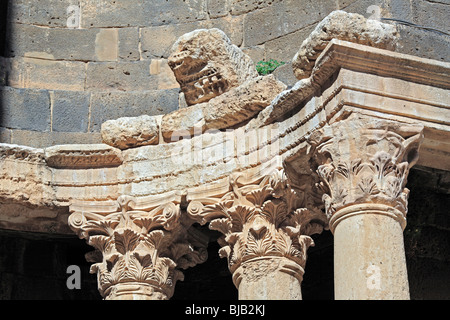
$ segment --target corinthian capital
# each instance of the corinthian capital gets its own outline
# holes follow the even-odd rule
[[[182,215],[178,197],[149,201],[121,195],[116,201],[110,201],[102,203],[94,202],[76,202],[72,204],[69,225],[76,232],[80,238],[85,238],[89,244],[97,250],[90,256],[94,263],[91,267],[91,273],[97,273],[99,290],[102,296],[107,299],[167,299],[172,296],[177,280],[183,280],[183,274],[179,269],[189,267],[205,261],[207,256],[206,247],[191,238],[188,229],[192,221]]]
[[[366,117],[354,114],[347,119],[325,127],[312,134],[309,139],[312,149],[314,167],[321,181],[320,186],[324,193],[323,198],[328,218],[332,219],[336,212],[351,205],[360,204],[371,204],[394,208],[395,213],[403,226],[406,222],[407,204],[409,190],[405,187],[409,170],[418,160],[418,150],[423,137],[423,126]]]
[[[259,273],[264,272],[264,267],[271,268],[275,266],[280,270],[296,276],[301,281],[306,260],[306,252],[309,246],[314,245],[311,235],[322,231],[325,224],[325,219],[320,212],[312,212],[305,208],[300,208],[299,197],[289,184],[284,171],[277,169],[270,175],[255,180],[242,174],[235,174],[230,179],[230,191],[224,195],[217,201],[205,200],[206,206],[197,201],[192,201],[187,211],[201,212],[205,222],[210,221],[210,229],[219,231],[224,235],[219,239],[219,243],[222,247],[219,252],[221,257],[227,257],[230,270],[233,274],[233,282],[238,288],[241,277],[242,266],[257,261],[261,262]],[[273,263],[266,261],[271,259],[278,261]]]

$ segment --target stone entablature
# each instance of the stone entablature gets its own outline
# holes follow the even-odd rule
[[[447,98],[450,85],[450,64],[406,55],[343,40],[327,39],[308,76],[289,89],[271,77],[252,77],[234,84],[224,71],[220,79],[228,84],[214,91],[215,95],[189,107],[161,117],[124,118],[107,122],[103,126],[105,142],[112,145],[67,145],[41,149],[5,144],[0,145],[0,198],[6,201],[0,207],[23,205],[29,214],[25,220],[38,231],[45,231],[36,222],[49,220],[67,224],[53,228],[59,232],[68,234],[67,213],[57,208],[70,208],[69,225],[81,238],[85,238],[101,255],[92,254],[93,270],[98,274],[100,294],[109,299],[123,298],[168,299],[172,295],[176,280],[183,278],[180,269],[200,263],[206,258],[202,253],[206,243],[191,235],[193,223],[208,224],[210,228],[221,232],[221,256],[226,257],[241,299],[264,298],[301,299],[300,286],[312,235],[330,227],[338,244],[346,240],[344,235],[354,234],[353,240],[365,235],[356,233],[349,221],[362,218],[370,227],[373,221],[385,226],[389,236],[399,246],[406,219],[408,192],[405,187],[409,167],[416,164],[450,171],[450,106]],[[366,291],[349,297],[345,289],[336,296],[342,298],[408,298],[407,283],[399,278],[401,290],[392,294],[383,286],[383,294],[371,296]],[[24,219],[17,219],[7,210],[1,210],[0,227],[21,230]],[[270,288],[273,278],[292,289],[287,294],[277,295],[257,288]],[[379,247],[372,251],[381,254],[386,265],[398,252]],[[172,64],[176,68],[190,60],[184,55]],[[35,220],[32,213],[36,207],[46,212]],[[206,85],[218,85],[205,70]],[[351,279],[338,275],[339,283],[351,283]],[[252,112],[239,112],[239,108],[253,106]],[[392,267],[404,276],[401,263]],[[265,270],[270,277],[265,277],[253,270]],[[338,259],[348,253],[338,251]]]
[[[323,81],[332,75],[331,71],[338,71],[336,78],[322,93],[320,97],[301,98],[303,91],[298,86],[282,92],[275,101],[246,126],[232,130],[197,130],[191,139],[181,139],[177,141],[121,150],[103,144],[104,151],[99,152],[99,145],[82,145],[58,146],[42,149],[2,144],[2,176],[4,181],[22,181],[20,173],[29,171],[29,167],[40,171],[39,175],[27,179],[26,185],[45,189],[51,186],[51,190],[40,194],[40,199],[27,201],[31,204],[69,203],[74,196],[81,200],[105,200],[125,194],[132,196],[144,196],[169,192],[175,188],[181,191],[194,192],[197,187],[210,183],[228,185],[227,176],[235,171],[243,171],[259,165],[271,167],[269,159],[278,165],[284,161],[297,158],[300,151],[305,154],[303,163],[307,163],[308,138],[312,132],[345,118],[352,112],[408,123],[418,123],[424,125],[424,136],[418,164],[448,170],[449,158],[448,103],[446,85],[448,81],[448,63],[439,62],[333,40],[318,59],[317,78],[322,70],[327,71],[323,77]],[[296,111],[294,105],[305,104],[290,117],[267,125],[258,124],[259,117],[265,118],[266,110],[284,103],[289,106],[286,111]],[[4,197],[14,198],[17,190],[14,185],[1,190]],[[89,153],[93,158],[85,164],[87,171],[71,169],[84,167],[79,162]],[[201,175],[191,175],[201,165]],[[380,74],[364,73],[363,69]],[[36,154],[41,156],[24,157]],[[82,194],[87,187],[89,192]],[[383,67],[377,67],[383,61]],[[418,75],[413,83],[414,75]]]

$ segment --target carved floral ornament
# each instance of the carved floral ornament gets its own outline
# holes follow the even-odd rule
[[[308,140],[312,147],[313,162],[320,181],[319,186],[324,193],[322,198],[324,202],[327,216],[330,220],[330,229],[334,230],[336,223],[343,216],[344,209],[354,205],[371,204],[371,208],[384,214],[392,214],[399,221],[404,229],[406,225],[407,203],[409,190],[405,187],[409,170],[418,160],[418,150],[423,137],[423,126],[418,125],[395,123],[383,120],[372,120],[356,116],[314,132]]]
[[[143,203],[133,197],[121,196],[117,201],[110,204],[96,207],[75,203],[72,207],[73,214],[69,218],[69,225],[77,233],[80,238],[85,238],[89,244],[97,250],[88,257],[96,263],[91,266],[91,273],[97,273],[99,290],[102,296],[108,299],[113,299],[130,293],[151,296],[155,299],[167,299],[172,296],[176,282],[183,279],[183,273],[178,269],[184,269],[206,261],[207,257],[206,245],[192,239],[187,231],[189,227],[193,222],[189,217],[182,215],[179,199],[151,205]]]
[[[213,198],[201,199],[191,201],[187,209],[190,215],[200,215],[203,223],[209,222],[209,229],[220,231],[223,235],[218,241],[222,247],[219,252],[220,256],[228,259],[229,268],[233,275],[233,281],[238,288],[241,277],[240,266],[263,259],[275,259],[280,258],[285,261],[280,267],[280,270],[294,275],[301,281],[306,261],[306,252],[309,246],[315,245],[310,235],[321,232],[326,225],[326,220],[322,212],[314,212],[300,206],[299,196],[290,185],[283,169],[277,169],[271,174],[252,181],[246,180],[244,175],[236,173],[230,177],[231,190],[225,194],[218,200]]]
[[[230,190],[222,196],[192,200],[184,211],[180,206],[182,201],[180,195],[153,200],[121,196],[115,201],[101,202],[73,202],[68,224],[80,237],[85,239],[96,250],[86,256],[88,260],[95,263],[91,266],[91,273],[97,273],[99,292],[107,299],[127,298],[127,295],[140,295],[158,299],[167,299],[172,297],[176,281],[184,279],[181,270],[206,261],[207,256],[206,244],[189,235],[189,228],[194,223],[209,224],[210,229],[220,231],[223,235],[219,242],[222,247],[219,252],[221,257],[227,257],[234,283],[239,286],[241,272],[236,270],[243,264],[262,259],[279,259],[280,270],[293,275],[301,281],[306,261],[306,252],[309,246],[314,245],[310,235],[321,232],[326,225],[326,220],[322,212],[316,212],[300,207],[304,200],[290,185],[283,169],[275,169],[272,174],[257,178],[249,178],[242,174],[236,173],[230,176]]]
[[[181,208],[181,195],[159,201],[150,201],[123,196],[107,205],[72,205],[72,213],[69,222],[72,229],[96,248],[97,258],[90,271],[97,273],[100,293],[107,299],[139,294],[165,300],[172,296],[176,281],[184,277],[180,270],[207,260],[205,246],[191,239],[188,231],[193,223],[209,224],[210,229],[222,232],[220,256],[227,258],[234,283],[238,287],[247,267],[255,263],[262,267],[258,271],[260,275],[270,268],[293,275],[301,282],[309,246],[314,245],[311,235],[320,232],[329,225],[332,231],[343,214],[356,205],[367,205],[373,211],[375,207],[383,214],[391,214],[405,227],[408,191],[405,187],[408,170],[417,160],[418,149],[422,136],[423,126],[403,124],[353,114],[343,121],[344,114],[333,124],[314,131],[309,138],[311,160],[317,176],[311,177],[308,164],[299,161],[309,169],[300,171],[308,178],[302,179],[300,172],[293,172],[297,177],[288,179],[285,170],[279,167],[270,174],[251,176],[245,172],[232,174],[224,190],[192,196],[187,190],[187,208]],[[203,129],[229,129],[232,117],[237,125],[255,116],[274,101],[284,108],[268,108],[252,128],[268,124],[281,115],[278,110],[284,110],[283,114],[311,95],[320,81],[306,79],[300,86],[274,100],[275,96],[285,88],[275,82],[269,86],[255,76],[250,61],[219,32],[201,30],[182,37],[174,46],[174,50],[168,60],[190,107],[163,116],[160,123],[155,120],[148,136],[157,144],[161,135],[168,142],[175,131],[195,132],[196,124],[206,124]],[[135,138],[150,123],[147,119],[141,119],[140,130],[123,131],[123,149],[147,143]],[[311,195],[311,183],[317,178],[321,179],[318,185],[322,191],[326,214],[317,209],[314,199],[319,193]],[[210,57],[207,52],[225,52],[225,57]],[[300,67],[308,71],[311,61],[302,61]],[[108,129],[115,126],[105,126],[114,137],[120,131]],[[268,152],[269,157],[281,154],[277,147],[275,152]],[[324,35],[320,33],[316,35],[322,44]],[[119,120],[118,127],[123,123],[134,123],[127,120]],[[259,92],[253,82],[263,89],[273,88]],[[237,110],[246,116],[236,116]],[[280,146],[270,143],[270,147]]]
[[[319,233],[330,225],[331,232],[344,215],[357,212],[351,208],[359,206],[361,214],[365,212],[363,206],[379,213],[394,216],[404,228],[406,220],[408,190],[405,186],[408,172],[418,159],[418,149],[423,137],[421,125],[406,124],[362,116],[356,113],[343,120],[313,132],[309,138],[311,162],[320,181],[318,185],[324,193],[322,198],[325,205],[325,213],[313,205],[314,201],[308,193],[315,188],[302,188],[303,184],[309,185],[314,179],[299,180],[296,170],[294,179],[289,179],[284,168],[278,167],[272,171],[235,172],[228,177],[228,186],[204,193],[188,193],[186,198],[175,192],[170,195],[139,198],[123,196],[103,204],[82,202],[72,204],[69,224],[74,231],[96,249],[97,254],[90,254],[94,264],[90,270],[97,273],[99,290],[108,300],[136,294],[159,299],[166,299],[172,296],[176,281],[183,278],[181,270],[206,261],[206,243],[200,243],[188,235],[192,223],[209,224],[209,228],[221,232],[223,236],[218,240],[221,247],[219,256],[227,258],[234,284],[238,287],[246,271],[250,270],[257,263],[259,275],[272,268],[287,273],[302,281],[309,246],[314,245],[311,235]]]

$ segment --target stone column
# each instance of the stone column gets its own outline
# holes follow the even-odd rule
[[[409,299],[409,291],[403,239],[403,231],[406,225],[407,201],[409,190],[405,187],[409,170],[418,161],[418,151],[422,138],[423,127],[419,125],[407,124],[354,115],[347,119],[326,127],[312,134],[309,141],[313,147],[313,155],[315,162],[315,168],[321,180],[320,184],[324,192],[323,198],[330,229],[334,235],[335,299]]]
[[[188,211],[201,212],[205,220],[210,222],[209,229],[218,230],[224,235],[218,241],[222,247],[219,252],[220,256],[228,259],[229,269],[233,276],[233,281],[239,292],[239,300],[298,300],[302,299],[301,286],[306,260],[306,253],[309,246],[313,245],[313,241],[310,235],[321,232],[326,222],[322,214],[313,212],[303,208],[298,209],[298,198],[296,193],[289,185],[283,170],[276,170],[273,174],[253,181],[244,175],[233,175],[230,179],[232,191],[228,192],[217,203],[204,205],[198,201],[192,201],[188,207]]]
[[[190,235],[189,228],[194,221],[181,212],[179,200],[171,199],[142,200],[127,196],[120,196],[117,201],[101,202],[76,202],[71,205],[71,214],[69,218],[69,225],[80,237],[86,239],[88,244],[97,249],[86,256],[89,262],[97,262],[91,266],[91,273],[97,273],[99,292],[105,299],[116,300],[165,300],[170,298],[173,294],[176,282],[183,279],[183,274],[180,270],[204,262],[207,258],[207,240],[203,243],[196,237]]]

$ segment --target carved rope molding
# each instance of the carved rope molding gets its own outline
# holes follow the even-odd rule
[[[368,208],[373,212],[390,215],[400,222],[403,229],[406,225],[407,203],[409,190],[405,187],[409,170],[418,160],[420,143],[423,139],[423,125],[406,124],[361,116],[354,114],[348,119],[323,128],[313,133],[308,140],[311,146],[316,171],[321,181],[318,186],[324,191],[323,199],[327,216],[330,220],[330,228],[333,232],[337,223],[347,215],[362,213]],[[359,208],[352,208],[356,204]]]
[[[128,299],[127,295],[140,295],[150,299],[169,299],[173,294],[175,285],[178,280],[183,280],[183,273],[178,269],[185,269],[207,260],[206,244],[191,237],[188,230],[194,221],[182,213],[180,206],[181,197],[176,195],[169,199],[158,199],[154,201],[150,201],[127,196],[121,196],[115,201],[111,201],[107,203],[83,202],[74,203],[71,207],[72,214],[69,218],[69,225],[78,236],[87,240],[87,243],[97,250],[86,257],[96,263],[91,266],[90,273],[97,273],[99,290],[102,296],[107,299]]]
[[[187,209],[190,215],[201,217],[201,223],[209,223],[209,228],[221,232],[223,236],[217,240],[222,247],[219,252],[220,256],[227,258],[230,271],[233,275],[233,282],[238,288],[244,271],[239,267],[252,262],[268,259],[274,263],[259,263],[267,268],[274,264],[281,271],[293,275],[301,282],[306,261],[306,252],[309,246],[315,245],[310,235],[321,232],[326,225],[326,220],[321,211],[313,211],[302,207],[301,198],[290,186],[284,170],[277,168],[273,173],[254,180],[249,179],[242,174],[236,173],[230,177],[230,191],[226,193],[219,199],[210,198],[191,201]],[[264,267],[257,272],[260,276],[264,271]],[[282,262],[276,262],[272,259],[277,259]]]

